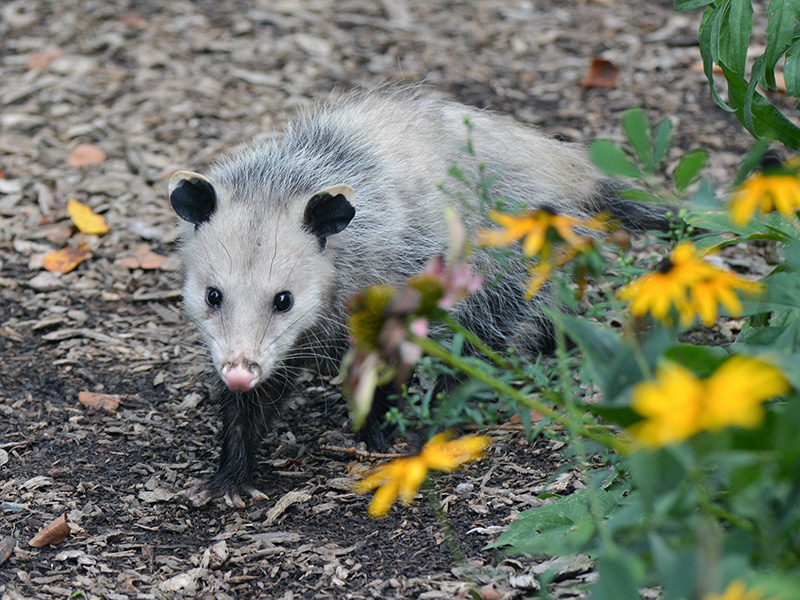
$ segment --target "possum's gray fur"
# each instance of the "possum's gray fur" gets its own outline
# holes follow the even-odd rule
[[[346,339],[346,299],[371,284],[400,282],[421,270],[430,257],[445,250],[448,239],[444,207],[453,204],[471,234],[486,222],[475,206],[464,206],[436,186],[448,180],[447,171],[454,163],[473,176],[480,161],[496,177],[490,193],[520,207],[544,207],[585,218],[607,209],[630,229],[665,228],[664,212],[621,201],[589,162],[582,147],[553,140],[533,128],[414,89],[355,94],[310,110],[288,126],[282,139],[256,146],[219,163],[206,177],[182,171],[170,183],[171,204],[186,222],[181,246],[185,273],[184,300],[188,315],[202,330],[216,369],[229,388],[222,393],[224,425],[221,467],[209,484],[195,489],[189,497],[198,504],[213,494],[226,494],[238,506],[244,493],[259,497],[251,481],[258,424],[269,419],[296,361],[338,355]],[[511,263],[511,272],[459,305],[454,312],[459,320],[495,348],[515,347],[533,352],[547,345],[551,330],[541,310],[542,298],[529,303],[523,299],[524,263]],[[492,281],[499,268],[487,252],[477,251],[472,261]],[[462,151],[469,132],[476,157]]]

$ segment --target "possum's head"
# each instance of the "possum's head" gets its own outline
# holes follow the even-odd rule
[[[183,294],[186,311],[203,333],[215,367],[226,385],[234,392],[248,391],[267,378],[281,362],[289,358],[299,338],[325,318],[326,301],[331,297],[335,273],[330,251],[326,252],[328,238],[344,230],[355,214],[353,189],[344,185],[330,187],[279,203],[270,202],[268,198],[236,197],[235,191],[195,173],[179,172],[172,177],[169,186],[170,201],[178,216],[186,222],[182,243],[185,278]]]

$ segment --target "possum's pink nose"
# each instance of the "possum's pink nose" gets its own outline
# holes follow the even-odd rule
[[[227,363],[221,368],[221,376],[231,391],[236,392],[245,392],[250,390],[260,381],[261,375],[261,369],[256,365],[252,365],[246,366],[240,363],[233,364]]]

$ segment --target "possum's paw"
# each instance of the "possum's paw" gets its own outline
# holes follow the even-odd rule
[[[209,502],[214,495],[204,482],[200,481],[196,481],[188,485],[188,489],[183,493],[190,503],[195,506],[202,506]]]
[[[191,504],[198,507],[206,504],[213,498],[222,496],[228,506],[240,509],[247,507],[242,496],[248,496],[255,501],[263,501],[268,499],[267,495],[251,485],[242,485],[233,487],[227,490],[217,487],[205,482],[198,481],[191,484],[189,488],[185,491],[185,496]]]

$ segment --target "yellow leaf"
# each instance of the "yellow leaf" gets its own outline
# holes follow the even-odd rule
[[[109,229],[104,218],[100,215],[95,214],[89,207],[81,203],[73,198],[68,199],[68,211],[71,218],[76,227],[82,232],[86,234],[95,234],[99,235],[107,232]]]
[[[81,242],[77,247],[68,247],[61,250],[52,252],[43,258],[43,266],[46,270],[63,274],[68,273],[80,264],[84,259],[90,255],[91,251],[89,247],[85,242]]]

